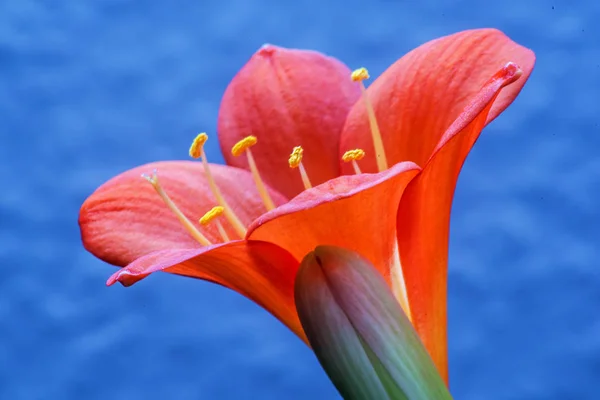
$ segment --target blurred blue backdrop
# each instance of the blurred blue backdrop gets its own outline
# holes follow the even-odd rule
[[[538,54],[537,67],[518,100],[485,131],[463,169],[456,195],[452,226],[449,280],[449,333],[451,388],[456,399],[596,399],[600,373],[600,292],[599,247],[600,141],[598,121],[600,98],[600,3],[593,0],[459,1],[246,1],[20,0],[0,3],[0,171],[3,183],[0,198],[0,399],[250,399],[337,398],[336,392],[308,348],[265,311],[235,293],[207,283],[160,273],[132,288],[103,286],[112,269],[85,252],[80,243],[77,219],[79,205],[101,182],[131,167],[154,160],[185,158],[191,137],[202,130],[214,133],[221,94],[234,74],[263,43],[319,50],[341,59],[351,67],[367,66],[375,77],[402,54],[428,40],[471,27],[497,27]],[[213,161],[219,153],[215,140],[208,142]]]

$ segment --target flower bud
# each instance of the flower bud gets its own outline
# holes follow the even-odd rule
[[[303,259],[295,284],[295,298],[297,310],[306,335],[322,366],[345,399],[452,399],[445,384],[414,329],[382,277],[372,264],[354,252],[337,247],[319,246]]]

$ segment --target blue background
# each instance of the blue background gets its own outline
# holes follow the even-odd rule
[[[101,183],[121,171],[152,160],[185,158],[191,137],[199,131],[214,132],[220,97],[232,76],[263,43],[314,49],[336,56],[351,67],[366,66],[375,77],[402,54],[428,40],[471,27],[497,27],[538,54],[537,67],[518,100],[486,130],[465,165],[458,186],[453,213],[449,277],[449,342],[452,391],[456,399],[596,399],[600,375],[600,291],[599,252],[600,148],[599,128],[600,92],[600,3],[594,0],[463,1],[245,1],[19,0],[0,3],[0,244],[0,399],[247,399],[337,398],[336,392],[308,348],[265,311],[235,293],[207,283],[162,274],[129,288],[103,286],[114,269],[85,252],[80,243],[77,219],[79,205]],[[208,147],[214,161],[219,152],[213,139]]]

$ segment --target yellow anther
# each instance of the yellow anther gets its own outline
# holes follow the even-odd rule
[[[224,211],[224,207],[220,206],[215,206],[210,210],[202,217],[200,218],[199,223],[202,225],[206,225],[213,221],[216,218],[222,215]]]
[[[224,242],[228,242],[230,240],[222,224],[217,218],[224,214],[225,208],[221,206],[215,206],[204,215],[198,222],[202,225],[206,225],[214,221],[220,234],[224,241]]]
[[[360,149],[353,149],[355,150],[350,150],[346,151],[342,157],[343,162],[349,162],[357,160],[362,160],[360,159],[364,158],[365,154],[364,150]]]
[[[250,148],[257,143],[257,137],[250,135],[236,143],[232,148],[231,153],[236,157],[245,152],[247,157],[248,163],[256,186],[260,196],[267,210],[271,210],[275,208],[275,205],[271,198],[265,185],[260,175]]]
[[[241,155],[246,150],[257,143],[257,138],[254,136],[250,135],[241,140],[235,144],[232,148],[231,153],[236,157]]]
[[[312,188],[312,185],[309,179],[306,171],[302,163],[303,153],[303,148],[300,146],[295,146],[290,156],[288,161],[290,168],[298,168],[300,173],[303,184],[306,190]]]
[[[380,172],[386,170],[388,166],[381,135],[377,122],[374,109],[367,95],[363,80],[370,78],[366,68],[360,68],[352,72],[351,77],[352,81],[357,82],[360,86],[368,117],[375,152],[377,165]]]
[[[209,136],[205,133],[201,133],[196,136],[196,137],[191,145],[189,150],[189,154],[191,157],[196,159],[201,157],[203,146],[206,141],[207,141],[208,137]]]
[[[290,168],[296,168],[301,164],[303,155],[303,148],[300,146],[296,146],[291,154],[288,161],[289,163]]]
[[[244,238],[246,234],[246,229],[242,222],[225,200],[216,183],[210,169],[210,164],[209,164],[205,153],[203,147],[204,142],[209,138],[204,132],[203,134],[199,134],[197,138],[199,145],[195,147],[193,143],[192,146],[195,150],[199,150],[200,156],[204,170],[204,174],[212,192],[216,199],[218,204],[224,207],[224,215],[231,224],[238,235],[242,238]],[[192,147],[189,152],[192,153]]]
[[[361,81],[368,79],[370,77],[367,69],[365,68],[361,68],[354,70],[351,75],[351,77],[352,81],[356,82]]]
[[[160,184],[158,177],[157,170],[154,170],[152,175],[142,174],[142,177],[148,181],[168,207],[175,215],[181,223],[194,239],[196,239],[200,244],[207,246],[212,244],[191,222],[181,211],[166,193]]]
[[[351,162],[351,163],[356,174],[361,174],[361,171],[358,165],[357,160],[364,158],[365,154],[365,152],[361,149],[353,149],[355,150],[350,150],[346,151],[342,157],[343,162]]]

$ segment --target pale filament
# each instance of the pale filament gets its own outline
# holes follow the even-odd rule
[[[210,170],[210,168],[203,145],[207,139],[207,135],[205,133],[201,133],[195,139],[190,148],[189,154],[194,158],[201,158],[207,180],[209,184],[211,191],[219,204],[224,208],[224,214],[236,232],[241,238],[245,237],[247,231],[244,225],[226,201],[219,189]]]
[[[303,184],[306,190],[307,190],[313,187],[308,177],[308,175],[302,163],[303,153],[303,148],[300,146],[295,146],[289,158],[289,164],[290,168],[298,168]]]
[[[211,190],[217,201],[220,205],[224,207],[224,215],[228,220],[233,227],[236,232],[241,238],[245,237],[247,231],[245,227],[241,221],[233,211],[224,198],[215,182],[209,167],[204,149],[202,149],[201,154],[202,161],[205,171]]]
[[[268,192],[261,178],[253,156],[249,147],[246,151],[247,158],[257,189],[262,200],[265,206],[269,211],[275,208],[275,205]]]
[[[215,222],[218,230],[224,242],[229,242],[230,240],[230,239],[222,224],[219,220],[216,220]]]
[[[303,184],[306,190],[307,190],[313,187],[308,177],[308,175],[302,163],[300,163],[298,167],[301,177]]]
[[[365,68],[361,68],[354,71],[351,77],[353,81],[358,82],[361,89],[362,97],[364,101],[368,115],[370,128],[374,147],[376,155],[376,160],[379,172],[387,170],[388,166],[384,148],[383,142],[373,107],[366,93],[366,89],[363,81],[369,78],[368,72]]]
[[[238,156],[245,152],[246,154],[248,163],[257,189],[265,207],[269,211],[275,208],[275,206],[261,177],[250,147],[256,144],[257,140],[255,136],[248,136],[237,143],[232,149],[232,153],[234,156]]]
[[[212,244],[192,223],[181,211],[166,193],[160,184],[158,179],[157,170],[154,170],[152,175],[142,174],[142,177],[150,183],[169,209],[173,212],[180,222],[195,240],[204,246],[208,246]]]

